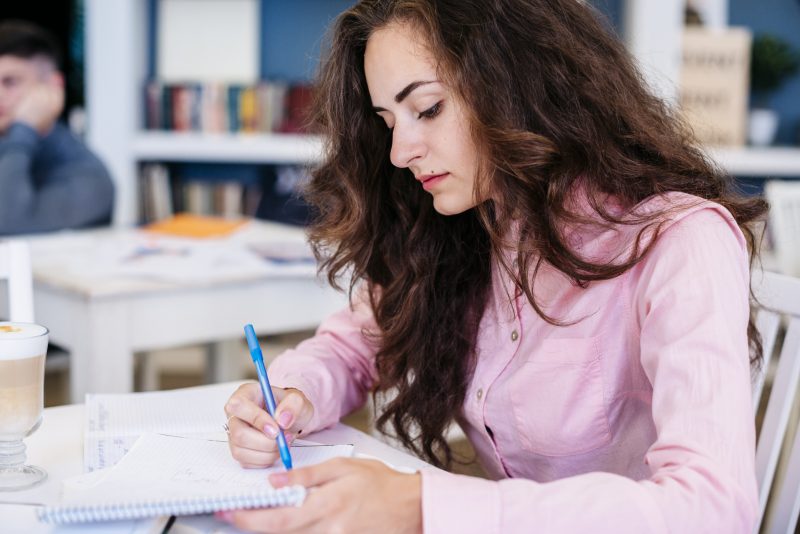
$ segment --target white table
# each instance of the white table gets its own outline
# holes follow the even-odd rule
[[[25,441],[28,447],[28,462],[43,468],[48,472],[48,479],[38,487],[20,492],[0,492],[0,531],[4,534],[30,534],[50,532],[69,533],[81,532],[126,533],[132,530],[129,522],[89,524],[73,526],[57,526],[39,523],[35,518],[35,506],[6,503],[58,503],[61,484],[64,479],[81,474],[83,469],[84,405],[70,405],[45,409],[43,425]],[[306,438],[322,443],[354,443],[356,454],[377,457],[397,467],[420,469],[430,466],[417,458],[392,448],[376,439],[350,427],[340,424],[332,428],[311,435]]]
[[[242,338],[244,324],[252,322],[258,334],[267,335],[315,328],[324,317],[346,305],[346,297],[318,279],[314,262],[278,265],[256,258],[251,249],[279,244],[306,247],[302,229],[270,223],[253,221],[229,238],[202,243],[143,236],[143,232],[135,230],[97,230],[57,234],[30,238],[34,278],[35,320],[49,328],[51,340],[69,350],[71,373],[70,393],[72,402],[82,402],[86,392],[131,392],[133,387],[134,352]],[[155,242],[158,248],[189,253],[129,259],[130,252],[143,242]],[[219,261],[230,257],[229,264]]]

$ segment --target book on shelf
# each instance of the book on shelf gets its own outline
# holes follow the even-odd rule
[[[172,193],[168,169],[164,165],[149,163],[142,166],[140,181],[141,193],[142,202],[140,204],[142,208],[141,220],[146,221],[153,221],[170,217],[173,213]]]
[[[258,166],[254,165],[210,163],[186,163],[182,164],[148,163],[142,166],[139,183],[140,195],[140,222],[144,224],[162,220],[179,213],[219,217],[234,220],[243,217],[253,217],[296,225],[306,225],[309,219],[309,210],[300,193],[310,179],[309,168],[297,165]]]
[[[148,163],[141,166],[139,186],[140,192],[140,221],[145,224],[165,219],[179,212],[234,219],[255,216],[262,197],[262,185],[261,170],[252,166],[209,164],[199,164],[169,165],[162,163]]]
[[[306,130],[306,124],[313,97],[312,87],[308,85],[294,85],[290,87],[286,96],[285,113],[285,118],[281,131],[289,133],[304,133]]]
[[[145,106],[145,127],[150,130],[193,131],[212,133],[306,133],[305,122],[313,94],[312,88],[306,84],[288,84],[283,82],[265,81],[250,85],[228,84],[214,82],[167,84],[155,80],[147,83],[144,90]]]

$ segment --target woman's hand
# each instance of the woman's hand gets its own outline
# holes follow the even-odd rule
[[[271,466],[280,457],[276,440],[279,425],[284,430],[287,443],[291,443],[312,417],[314,410],[307,398],[297,389],[272,388],[276,403],[276,422],[265,409],[263,396],[258,383],[248,383],[238,388],[225,405],[225,412],[228,417],[229,448],[233,457],[245,468],[260,468]]]
[[[347,458],[336,458],[317,465],[270,475],[269,481],[276,488],[291,485],[301,485],[309,489],[302,507],[285,507],[255,510],[243,510],[217,513],[217,517],[247,531],[277,533],[301,531],[327,533],[348,532],[417,533],[422,531],[421,494],[421,477],[419,473],[408,474],[395,471],[379,461]]]

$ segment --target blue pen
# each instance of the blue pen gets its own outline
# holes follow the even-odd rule
[[[255,333],[252,324],[246,324],[244,329],[251,357],[256,367],[260,385],[267,409],[269,413],[277,423],[276,414],[276,405],[266,371],[261,350]],[[287,443],[283,431],[278,424],[277,443],[282,461],[287,470],[292,470],[292,461]]]

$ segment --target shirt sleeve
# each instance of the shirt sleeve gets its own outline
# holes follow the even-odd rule
[[[40,142],[38,134],[26,124],[14,123],[0,140],[0,235],[51,231],[68,228],[76,228],[99,222],[109,216],[112,210],[114,193],[112,181],[105,167],[96,156],[76,140],[65,144],[63,150],[69,150],[69,154],[58,154],[53,157],[64,157],[62,163],[53,166],[49,172],[35,183],[33,171],[37,148]],[[56,135],[69,135],[66,131],[60,132]]]
[[[758,503],[754,466],[755,431],[751,397],[749,358],[746,330],[749,314],[749,276],[746,246],[739,230],[727,214],[715,209],[704,209],[684,218],[666,230],[645,259],[627,274],[632,283],[633,312],[640,328],[641,363],[653,387],[652,413],[658,436],[644,457],[652,472],[648,479],[636,481],[614,474],[595,472],[543,483],[527,480],[488,481],[433,471],[422,471],[424,532],[430,533],[447,532],[512,532],[579,533],[602,531],[624,533],[667,533],[701,532],[751,533],[756,523]]]
[[[307,397],[314,409],[313,417],[304,429],[304,433],[311,432],[333,425],[343,417],[364,404],[368,394],[377,382],[375,363],[376,343],[368,336],[378,330],[365,290],[358,292],[350,306],[332,315],[322,323],[313,337],[301,343],[294,349],[284,352],[269,366],[270,382],[277,387],[298,389]]]

